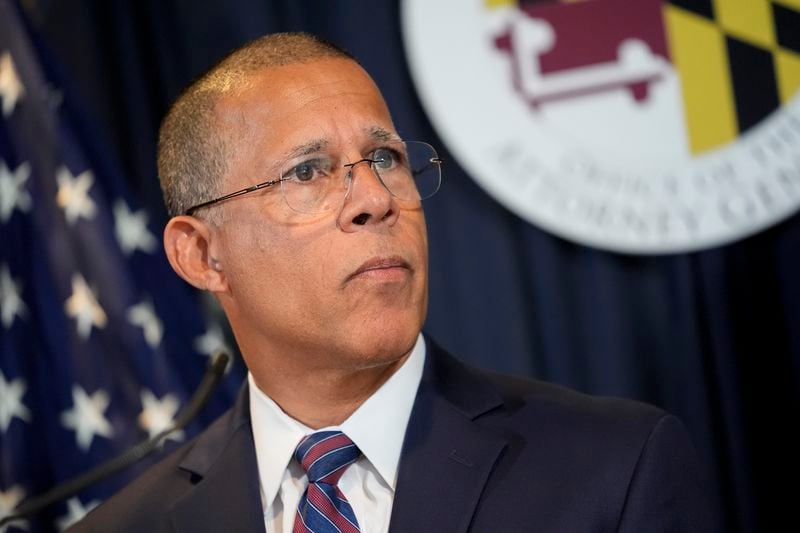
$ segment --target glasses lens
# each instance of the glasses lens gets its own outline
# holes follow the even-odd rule
[[[431,197],[438,191],[441,181],[441,161],[432,146],[424,142],[409,141],[405,142],[390,143],[374,152],[372,158],[375,162],[373,166],[388,190],[398,199],[409,201],[420,201]]]
[[[406,201],[420,201],[431,197],[438,191],[441,181],[440,160],[432,146],[424,142],[409,141],[405,142],[390,142],[374,150],[364,162],[372,161],[371,165],[385,187],[396,198]],[[304,160],[283,172],[281,176],[281,191],[288,206],[294,211],[312,214],[336,210],[341,207],[348,190],[349,180],[345,177],[347,173],[335,157],[331,155],[317,155]]]
[[[286,202],[291,209],[301,213],[319,213],[332,210],[340,206],[346,191],[346,183],[340,179],[336,179],[335,167],[333,158],[327,155],[316,155],[297,164],[282,173],[281,180],[281,190]]]

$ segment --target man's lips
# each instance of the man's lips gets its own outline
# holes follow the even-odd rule
[[[358,277],[364,277],[389,278],[399,275],[404,275],[405,273],[400,271],[410,271],[411,268],[408,262],[399,256],[392,256],[390,257],[378,257],[372,258],[366,261],[356,270],[348,276],[345,282],[348,282]]]

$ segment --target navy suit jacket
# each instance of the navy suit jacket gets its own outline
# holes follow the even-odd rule
[[[677,419],[654,407],[626,400],[592,397],[544,382],[498,376],[470,369],[428,340],[427,361],[404,441],[390,525],[391,533],[448,532],[626,533],[719,532],[713,509],[708,504],[695,454],[684,428]],[[250,423],[248,393],[245,386],[233,408],[197,437],[174,452],[87,516],[72,531],[159,532],[264,531],[256,457]]]

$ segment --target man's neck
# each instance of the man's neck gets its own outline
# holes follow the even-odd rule
[[[259,389],[273,400],[285,413],[312,429],[340,425],[365,401],[383,385],[405,362],[409,356],[410,352],[399,359],[385,365],[353,370],[324,368],[311,370],[296,367],[288,368],[276,368],[261,360],[262,366],[251,365],[250,370]]]

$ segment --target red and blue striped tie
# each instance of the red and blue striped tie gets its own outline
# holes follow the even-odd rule
[[[294,525],[294,533],[360,533],[359,527],[351,506],[337,485],[346,468],[360,457],[361,452],[342,431],[320,431],[307,436],[300,442],[295,451],[295,457],[307,473],[309,484],[299,503]]]

